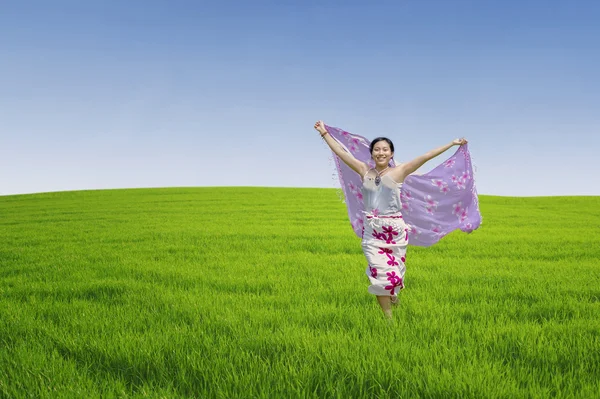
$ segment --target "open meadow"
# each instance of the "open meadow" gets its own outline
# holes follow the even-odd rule
[[[232,188],[177,188],[83,191],[0,197],[0,398],[124,397],[271,398],[412,398],[599,398],[600,381],[600,197],[517,198],[480,196],[483,225],[471,235],[455,231],[430,248],[408,247],[406,283],[392,322],[385,321],[374,297],[367,293],[366,263],[358,239],[352,232],[345,207],[333,189]]]

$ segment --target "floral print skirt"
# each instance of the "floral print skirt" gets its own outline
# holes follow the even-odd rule
[[[365,215],[362,242],[362,249],[368,263],[366,272],[371,284],[368,289],[369,293],[379,296],[396,296],[400,290],[404,288],[404,281],[406,254],[408,242],[408,227],[399,213],[394,215]]]

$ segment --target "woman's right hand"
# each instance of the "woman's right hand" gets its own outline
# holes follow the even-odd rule
[[[320,120],[315,123],[314,128],[322,135],[326,133],[327,131],[325,128],[324,122]]]

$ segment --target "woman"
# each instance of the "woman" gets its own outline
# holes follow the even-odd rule
[[[370,153],[376,167],[371,168],[348,152],[328,133],[323,122],[318,120],[314,127],[336,155],[349,167],[361,176],[364,207],[364,225],[362,237],[362,250],[368,262],[366,273],[370,281],[369,292],[375,295],[387,319],[392,317],[392,304],[398,304],[397,294],[404,286],[403,280],[405,271],[406,250],[408,243],[408,226],[401,217],[400,188],[406,177],[411,174],[428,161],[443,153],[454,146],[467,144],[467,139],[458,139],[407,162],[391,168],[390,163],[394,155],[394,145],[388,138],[379,137],[370,142]]]

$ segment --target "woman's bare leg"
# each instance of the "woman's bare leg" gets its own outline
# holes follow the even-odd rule
[[[391,299],[390,296],[377,296],[377,299],[383,311],[386,318],[391,319],[392,319]]]

